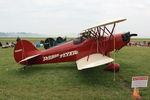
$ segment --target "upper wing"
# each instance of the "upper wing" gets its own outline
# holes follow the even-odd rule
[[[111,35],[112,37],[116,24],[117,23],[122,22],[126,20],[127,19],[121,19],[119,20],[118,20],[110,22],[103,24],[93,27],[89,28],[85,30],[82,30],[84,31],[80,33],[81,35],[86,36],[91,36],[96,38],[105,36],[106,35]],[[110,29],[107,27],[105,27],[109,25],[110,25],[114,26]]]
[[[89,55],[90,57],[87,56],[80,59],[76,61],[77,66],[78,70],[80,70],[94,67],[101,65],[103,65],[114,61],[115,60],[111,58],[103,55],[99,53],[95,53],[97,54],[93,54]]]
[[[122,19],[118,20],[106,23],[96,26],[89,28],[85,30],[84,31],[88,30],[99,27],[105,26],[109,25],[114,24],[125,21],[127,19]]]

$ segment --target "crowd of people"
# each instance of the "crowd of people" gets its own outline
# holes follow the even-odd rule
[[[14,42],[9,42],[11,43],[8,42],[4,43],[0,42],[0,47],[3,48],[8,48],[13,47],[17,44]],[[17,36],[16,42],[20,41],[22,39],[18,37]]]
[[[150,47],[150,41],[132,41],[128,43],[127,46],[134,46],[138,47],[141,46]],[[0,46],[1,48],[5,48],[14,47],[18,41],[19,41],[22,39],[18,37],[16,40],[16,43],[14,42],[7,43],[9,42],[7,42],[2,44],[2,42],[0,42]],[[35,46],[37,47],[39,47],[43,46],[44,42],[42,39],[39,44],[38,42]]]
[[[16,43],[22,39],[18,37],[16,40],[16,42],[7,42],[3,43],[5,42],[2,43],[0,40],[0,48],[8,48],[15,47]],[[36,47],[40,47],[43,46],[44,42],[45,41],[41,40],[40,43],[35,44]]]
[[[0,46],[1,48],[5,48],[14,47],[15,45],[15,43],[13,42],[9,43],[7,42],[4,44],[3,45],[0,41]]]
[[[150,41],[141,41],[139,42],[133,41],[127,44],[129,45],[126,46],[138,46],[136,47],[141,46],[150,47]]]

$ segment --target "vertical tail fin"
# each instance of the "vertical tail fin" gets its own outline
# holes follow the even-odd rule
[[[26,40],[21,40],[18,42],[17,43],[14,49],[14,57],[15,61],[21,64],[27,65],[28,64],[27,60],[31,59],[41,54],[40,53],[40,52],[33,44]]]

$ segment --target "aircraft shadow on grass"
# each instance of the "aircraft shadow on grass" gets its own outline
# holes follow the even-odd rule
[[[31,73],[43,71],[47,71],[50,70],[48,71],[62,70],[72,70],[76,69],[75,64],[71,65],[72,66],[65,64],[60,65],[62,64],[54,64],[56,65],[52,64],[53,65],[50,64],[48,65],[37,65],[29,66],[24,69],[23,67],[18,69],[20,70],[19,71],[22,73]]]
[[[113,80],[113,73],[111,72],[107,72],[103,70],[104,68],[104,66],[99,66],[101,67],[97,67],[90,69],[83,70],[79,72],[79,74],[80,78],[79,78],[82,84],[83,83],[87,85],[91,85],[89,86],[94,85],[101,85],[105,86],[106,84],[106,86],[108,85],[104,82],[107,82],[111,80],[109,79]]]
[[[76,80],[82,84],[85,84],[90,86],[92,85],[96,86],[94,85],[101,85],[106,86],[108,85],[104,82],[108,82],[110,79],[113,80],[113,78],[110,78],[114,75],[113,74],[112,72],[107,72],[103,70],[105,66],[106,65],[93,68],[82,70],[78,71],[77,69],[76,71],[76,64],[74,63],[70,65],[66,64],[60,64],[56,65],[58,64],[53,65],[53,63],[51,66],[51,64],[43,66],[42,64],[41,66],[39,65],[29,66],[28,68],[24,70],[21,68],[19,69],[19,73],[16,74],[22,75],[25,76],[23,75],[31,76],[38,73],[42,73],[46,71],[46,73],[55,72],[55,71],[58,72],[63,72],[65,71],[76,75],[73,75],[73,77],[77,77]],[[66,78],[68,78],[67,76]]]

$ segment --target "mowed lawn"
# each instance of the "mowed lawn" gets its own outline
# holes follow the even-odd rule
[[[150,76],[150,47],[123,47],[120,51],[116,53],[116,61],[114,62],[120,63],[121,67],[120,71],[114,74],[113,72],[107,72],[103,70],[106,66],[101,66],[90,69],[79,71],[77,70],[75,62],[63,63],[54,64],[36,65],[28,67],[26,71],[21,69],[23,67],[15,62],[13,56],[13,48],[1,49],[0,47],[0,100],[132,100],[131,95],[132,92],[130,87],[131,85],[131,80],[132,76]],[[147,88],[140,88],[140,93],[143,98],[141,100],[150,100],[150,87],[149,83]],[[115,76],[115,81],[114,79]]]

